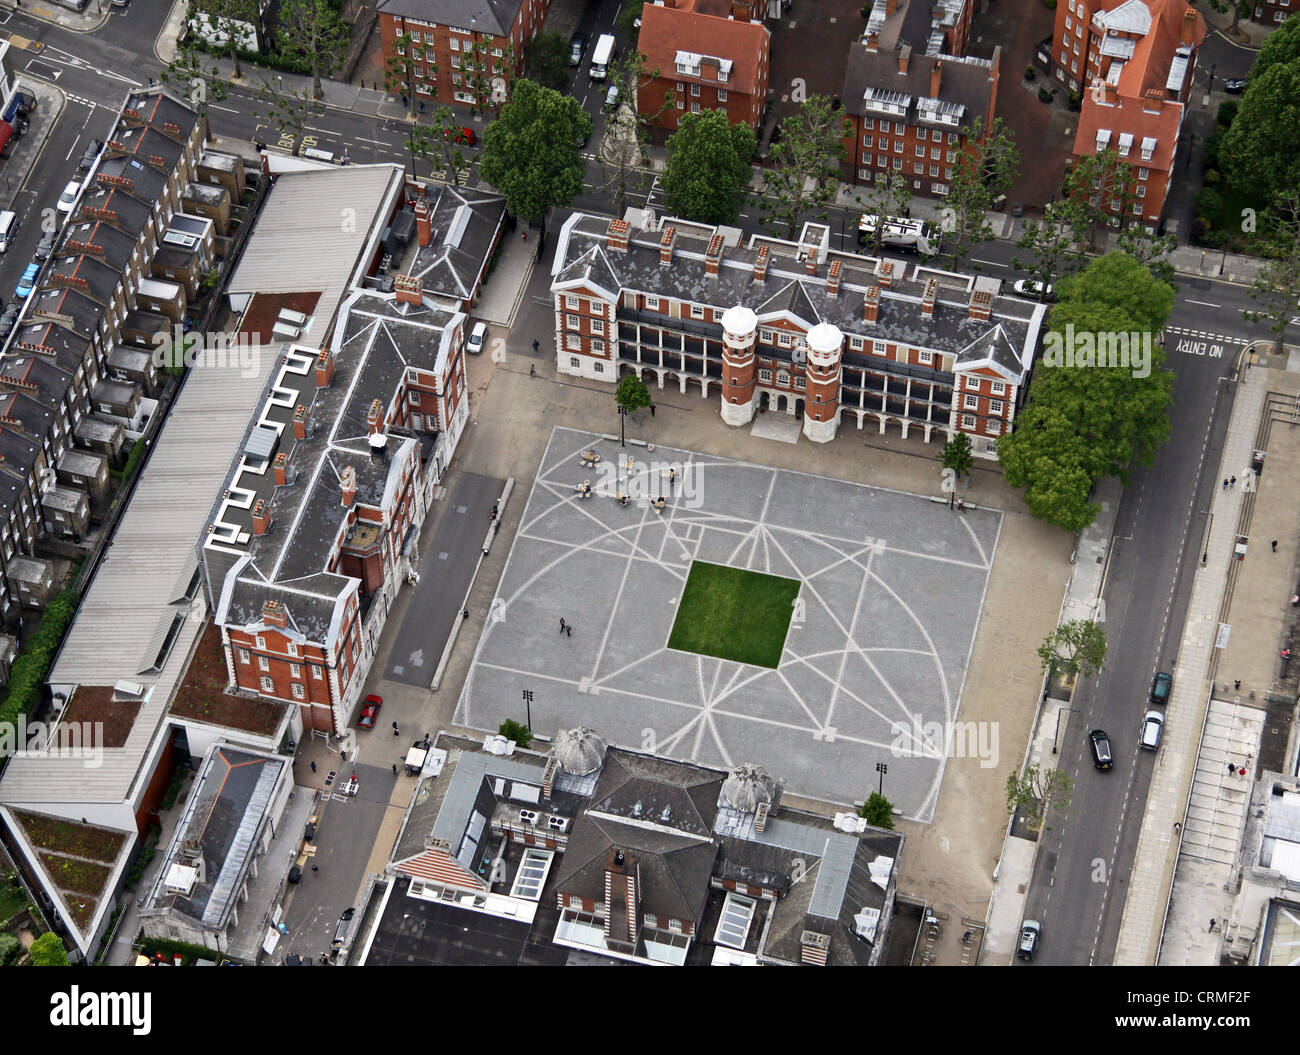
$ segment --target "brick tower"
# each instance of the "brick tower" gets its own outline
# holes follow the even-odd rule
[[[738,426],[747,424],[754,418],[756,363],[754,350],[757,328],[757,317],[753,311],[743,306],[734,306],[724,313],[721,322],[723,332],[722,417],[728,425]]]
[[[805,436],[813,442],[823,443],[835,438],[840,417],[839,397],[841,376],[841,352],[844,339],[841,329],[829,323],[820,323],[809,330],[806,338],[808,349],[803,430]]]

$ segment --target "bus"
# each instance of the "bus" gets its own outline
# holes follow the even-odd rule
[[[603,80],[607,77],[608,66],[613,55],[615,39],[611,34],[604,34],[599,37],[594,49],[589,70],[589,75],[592,80]]]

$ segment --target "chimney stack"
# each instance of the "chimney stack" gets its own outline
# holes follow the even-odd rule
[[[881,290],[877,285],[869,286],[864,295],[864,322],[874,326],[877,322]]]
[[[942,73],[942,62],[936,60],[932,68],[930,88],[930,96],[938,99],[939,95]]]
[[[369,435],[374,435],[382,431],[383,427],[383,413],[381,401],[377,398],[372,401],[368,411],[367,420]]]
[[[432,208],[427,199],[422,198],[416,201],[414,209],[418,242],[421,247],[427,247],[432,241]]]
[[[1181,45],[1190,45],[1194,41],[1198,15],[1194,9],[1188,7],[1185,11],[1183,17],[1182,31],[1180,41]]]
[[[293,419],[294,435],[296,439],[302,440],[306,438],[306,430],[308,419],[308,410],[306,406],[299,404],[295,410]]]
[[[1144,111],[1148,113],[1153,113],[1157,114],[1162,112],[1164,100],[1164,94],[1162,90],[1158,88],[1148,88],[1144,94]]]
[[[667,264],[671,263],[677,235],[676,228],[670,225],[664,232],[660,244],[660,263]]]
[[[810,248],[807,252],[805,264],[806,266],[806,273],[809,275],[815,275],[817,268],[817,260],[818,256],[816,248]]]
[[[875,271],[876,283],[881,289],[888,289],[892,287],[892,280],[894,269],[894,262],[883,258],[878,261]]]
[[[922,303],[922,316],[926,318],[932,318],[933,316],[937,291],[937,280],[931,276],[926,282],[924,289]]]
[[[990,292],[981,290],[973,293],[970,300],[969,309],[969,317],[974,320],[987,321],[991,318],[991,306],[992,296]]]
[[[827,287],[827,294],[833,297],[838,296],[841,280],[842,261],[836,260],[830,266],[828,274]]]
[[[720,234],[716,234],[711,237],[706,253],[705,263],[707,275],[718,277],[723,248],[723,238]]]
[[[264,625],[277,627],[283,629],[287,627],[287,612],[281,602],[274,600],[266,600],[262,608],[262,621]]]
[[[870,53],[878,53],[879,37],[878,30],[869,30],[865,43],[866,50]]]
[[[343,468],[341,475],[342,505],[350,509],[354,504],[356,498],[357,488],[356,473],[354,467],[348,465]]]
[[[274,479],[277,486],[284,486],[287,482],[287,459],[288,457],[286,452],[281,452],[276,455],[273,464]]]
[[[765,245],[760,248],[755,259],[754,268],[754,280],[760,283],[764,282],[768,266],[770,253],[769,247]]]
[[[908,71],[911,52],[911,46],[904,43],[898,53],[898,63],[900,75],[905,75]]]
[[[400,304],[409,304],[417,307],[421,305],[423,300],[422,285],[422,279],[416,276],[398,275],[395,279],[396,302]]]
[[[332,379],[334,368],[334,360],[331,352],[323,349],[318,356],[315,369],[316,386],[318,389],[327,387]]]
[[[611,250],[626,253],[629,243],[630,227],[626,220],[612,220],[609,225],[607,235],[607,247]]]
[[[252,508],[252,524],[254,534],[260,536],[266,534],[270,524],[270,518],[269,507],[265,499],[258,499]]]

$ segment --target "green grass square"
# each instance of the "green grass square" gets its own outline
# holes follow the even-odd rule
[[[670,648],[770,668],[779,666],[786,636],[801,583],[797,580],[695,560],[691,567],[668,644]]]

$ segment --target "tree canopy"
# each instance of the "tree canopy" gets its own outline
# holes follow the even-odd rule
[[[745,201],[751,174],[750,162],[756,143],[753,131],[747,125],[731,124],[724,111],[710,110],[699,113],[683,113],[678,130],[666,141],[668,156],[662,180],[666,208],[670,213],[695,222],[710,224],[735,224]]]
[[[1300,58],[1272,65],[1261,75],[1253,75],[1233,122],[1223,136],[1219,151],[1220,164],[1235,187],[1253,197],[1268,203],[1300,187],[1300,151],[1296,147],[1297,130],[1300,126]]]
[[[770,149],[771,168],[764,170],[764,194],[760,204],[764,221],[772,225],[774,233],[791,239],[805,220],[826,220],[826,207],[834,198],[839,186],[839,166],[846,154],[843,140],[848,123],[840,111],[833,110],[829,98],[814,94],[802,103],[798,112],[783,119],[780,125],[780,134]]]

